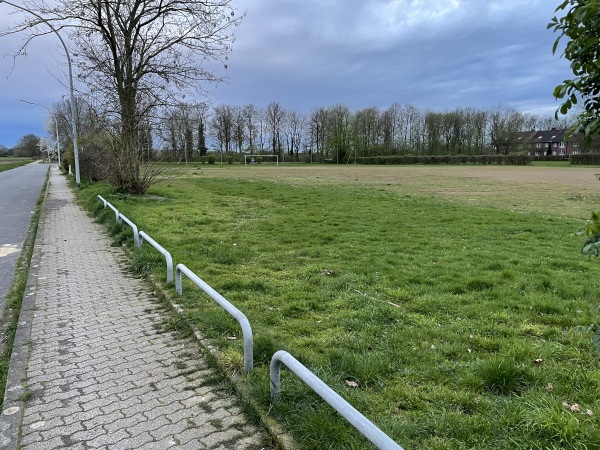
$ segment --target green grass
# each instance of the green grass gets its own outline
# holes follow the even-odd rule
[[[31,158],[0,158],[0,172],[9,170],[28,164],[32,162]]]
[[[418,192],[428,188],[417,179],[395,187],[346,180],[314,179],[309,183],[258,169],[216,168],[208,170],[196,168],[153,188],[147,198],[115,196],[102,184],[81,191],[91,209],[101,210],[94,197],[100,193],[172,253],[176,263],[184,263],[248,316],[255,336],[256,370],[245,379],[251,393],[264,408],[269,408],[268,361],[275,349],[288,350],[405,448],[416,449],[600,448],[600,361],[593,350],[587,326],[598,321],[599,262],[580,255],[581,241],[574,235],[584,221],[547,213],[512,211],[490,201],[492,208]],[[287,370],[282,377],[282,401],[269,411],[286,425],[305,449],[371,447]],[[185,282],[182,303],[193,323],[225,352],[229,365],[241,365],[242,339],[238,324],[189,282]],[[165,279],[162,258],[133,252],[139,273],[152,271],[156,277]],[[529,192],[523,188],[513,200],[527,204]],[[117,231],[117,241],[131,240],[131,230]],[[581,405],[581,413],[571,412],[563,403]],[[114,221],[113,213],[103,212],[108,221]],[[332,178],[342,169],[330,168]],[[346,381],[354,381],[359,387],[349,387]]]

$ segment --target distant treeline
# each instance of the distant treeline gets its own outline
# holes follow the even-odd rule
[[[334,161],[341,164],[358,157],[410,155],[474,155],[522,152],[526,149],[506,144],[513,132],[568,127],[566,120],[556,121],[552,115],[544,116],[525,114],[507,106],[499,105],[486,110],[471,108],[461,108],[440,112],[395,103],[386,109],[368,107],[354,111],[342,104],[316,108],[308,114],[286,109],[274,101],[264,109],[254,105],[238,106],[222,104],[210,110],[183,105],[165,111],[153,132],[162,138],[161,149],[176,159],[190,157],[195,153],[201,156],[211,149],[227,154],[266,153],[284,155],[286,160],[303,160],[301,154],[310,155],[313,161]]]
[[[498,105],[485,110],[474,108],[458,108],[441,112],[395,103],[385,109],[370,107],[354,110],[342,104],[315,108],[308,114],[285,108],[276,101],[263,108],[250,104],[243,106],[222,104],[211,107],[205,104],[180,104],[156,110],[140,123],[139,132],[140,156],[145,160],[158,158],[179,161],[205,157],[212,151],[228,156],[247,154],[278,154],[281,160],[346,163],[357,158],[412,155],[429,156],[490,155],[524,153],[528,150],[523,143],[514,139],[515,132],[569,127],[567,120],[556,121],[553,115],[546,116],[526,114],[504,105]],[[83,147],[91,150],[92,145],[102,147],[99,143],[106,130],[114,130],[116,125],[106,115],[100,114],[91,104],[77,100],[78,128]],[[70,103],[64,100],[54,106],[53,114],[57,117],[62,148],[67,148],[71,139],[69,121]],[[50,136],[55,134],[54,121],[48,121],[47,128]]]

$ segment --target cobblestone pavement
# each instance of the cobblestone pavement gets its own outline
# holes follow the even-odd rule
[[[246,419],[235,397],[214,382],[216,378],[193,340],[179,338],[172,332],[160,330],[167,314],[143,281],[127,276],[118,262],[120,251],[110,247],[110,242],[99,225],[93,223],[76,204],[63,176],[53,167],[33,257],[29,280],[11,362],[5,401],[0,418],[0,448],[45,449],[257,449],[265,439],[264,433]]]

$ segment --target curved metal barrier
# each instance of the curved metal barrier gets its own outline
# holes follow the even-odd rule
[[[131,227],[133,231],[134,243],[135,247],[140,247],[141,243],[140,239],[137,225],[134,223],[121,213],[119,213],[119,223],[121,220],[123,221]]]
[[[116,222],[120,223],[121,221],[119,215],[119,211],[111,204],[102,197],[103,196],[98,195],[97,198],[99,200],[103,202],[105,208],[107,207],[111,209],[115,214],[115,216]]]
[[[165,256],[167,268],[167,282],[170,283],[173,281],[173,263],[171,254],[153,239],[146,233],[142,231],[139,232],[140,242],[140,248],[145,240],[147,242],[152,246],[164,256]]]
[[[202,280],[183,264],[176,265],[176,290],[178,295],[182,295],[182,273],[184,274],[202,290],[218,303],[224,309],[233,317],[238,321],[242,329],[244,344],[244,369],[247,374],[253,371],[253,339],[251,326],[246,316],[222,296],[206,283]]]
[[[280,350],[273,355],[270,366],[270,384],[271,398],[273,402],[277,401],[280,395],[281,390],[280,373],[281,364],[283,363],[324,400],[349,422],[364,436],[379,449],[384,450],[404,450],[400,446],[351,405],[307,368],[286,351]]]

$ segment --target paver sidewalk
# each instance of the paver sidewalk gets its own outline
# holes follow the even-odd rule
[[[262,432],[246,420],[237,403],[237,399],[211,383],[204,383],[214,375],[194,341],[158,331],[166,315],[144,282],[127,276],[118,262],[120,251],[110,247],[110,242],[99,225],[93,223],[76,204],[63,176],[53,166],[34,252],[29,281],[16,337],[4,404],[0,418],[0,449],[55,449],[257,449],[264,440]]]

